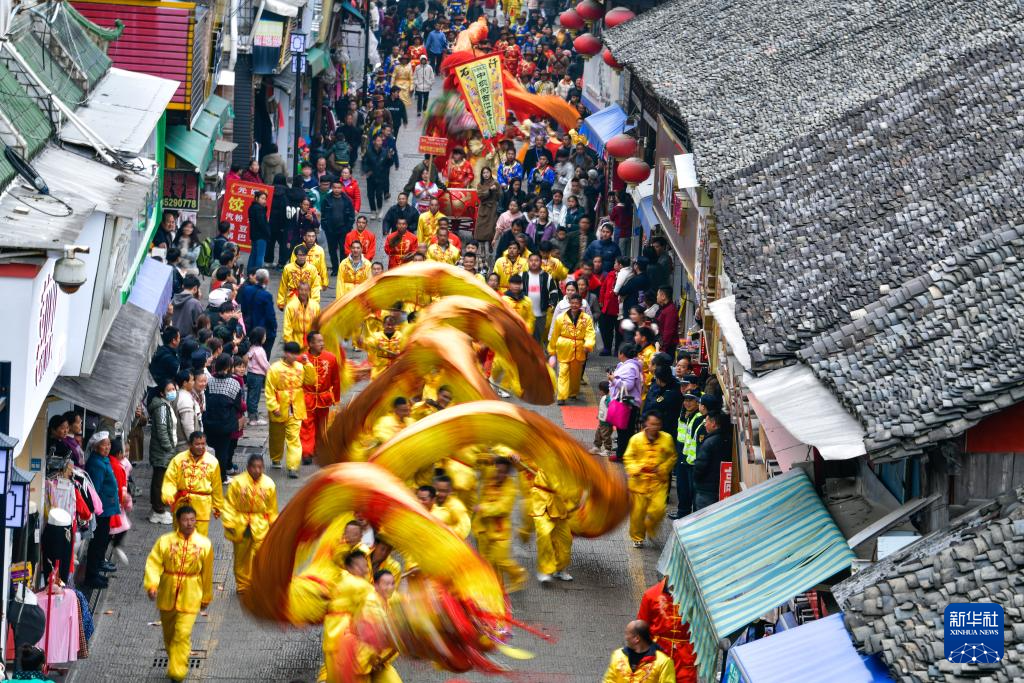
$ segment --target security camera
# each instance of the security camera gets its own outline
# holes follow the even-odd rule
[[[89,253],[89,247],[73,245],[66,248],[64,256],[57,260],[54,270],[54,279],[61,291],[67,294],[74,294],[87,280],[87,264],[77,257],[77,253]]]

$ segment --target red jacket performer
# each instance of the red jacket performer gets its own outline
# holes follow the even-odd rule
[[[319,332],[314,331],[307,334],[308,352],[299,358],[301,362],[311,364],[315,371],[315,379],[312,384],[306,383],[302,386],[306,407],[306,418],[302,421],[300,433],[303,460],[311,461],[315,448],[318,425],[327,420],[330,408],[340,400],[340,378],[338,362],[334,354],[324,349],[324,340]]]
[[[695,664],[695,656],[690,640],[688,624],[682,622],[679,613],[678,608],[668,590],[667,577],[648,589],[643,595],[636,619],[645,621],[649,624],[653,640],[674,661],[676,672],[677,683],[696,683],[697,679]]]

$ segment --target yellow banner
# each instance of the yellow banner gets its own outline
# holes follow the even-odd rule
[[[498,136],[503,132],[506,124],[506,111],[501,69],[500,56],[492,55],[458,67],[456,71],[463,97],[485,139]]]

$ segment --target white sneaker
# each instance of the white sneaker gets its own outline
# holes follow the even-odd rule
[[[505,399],[511,398],[511,394],[507,391],[503,390],[505,389],[498,388],[497,392],[500,398]]]
[[[163,515],[162,513],[153,512],[149,515],[148,522],[155,524],[162,524]]]
[[[114,556],[122,563],[126,566],[130,565],[129,564],[128,556],[126,554],[123,550],[119,548],[115,548],[113,552]]]
[[[553,577],[559,580],[568,582],[573,581],[573,576],[564,570],[562,570],[555,573]]]
[[[549,584],[552,582],[553,578],[551,574],[541,573],[537,573],[537,580],[543,585]]]
[[[173,525],[173,517],[170,511],[165,511],[162,515],[160,523],[166,525]]]

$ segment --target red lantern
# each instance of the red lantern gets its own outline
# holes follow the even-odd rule
[[[620,133],[611,138],[605,145],[605,149],[609,155],[619,160],[624,160],[637,154],[638,144],[636,139],[624,133]]]
[[[571,30],[581,30],[585,24],[584,19],[579,15],[575,9],[570,9],[563,12],[559,15],[559,22],[562,27]]]
[[[619,178],[626,182],[631,187],[643,182],[650,176],[651,170],[650,166],[642,159],[638,157],[632,157],[618,164],[617,171]]]
[[[596,21],[601,19],[604,15],[604,9],[602,5],[594,0],[583,0],[576,6],[576,10],[580,17],[588,21]]]
[[[622,70],[623,66],[614,58],[611,52],[607,49],[605,49],[602,54],[603,61],[610,67],[617,72]]]
[[[575,50],[587,60],[600,52],[603,46],[600,40],[588,32],[580,35],[574,39],[573,44]]]
[[[604,18],[604,24],[606,28],[611,28],[630,20],[637,16],[630,10],[623,7],[618,7],[608,11]]]

